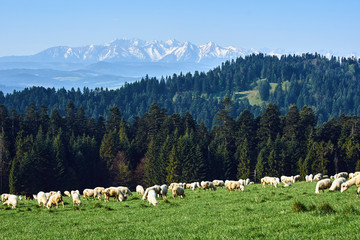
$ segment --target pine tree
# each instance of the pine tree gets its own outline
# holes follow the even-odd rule
[[[250,158],[248,142],[246,138],[245,138],[241,145],[239,145],[235,154],[235,159],[238,161],[237,176],[238,179],[246,179],[250,177]]]
[[[173,146],[170,153],[169,158],[169,165],[168,165],[166,170],[167,172],[166,180],[167,184],[170,184],[174,182],[178,182],[182,179],[180,179],[181,173],[180,164],[176,155],[176,153],[175,146]]]
[[[265,166],[265,149],[261,149],[258,155],[257,159],[256,168],[255,166],[257,178],[260,182],[260,179],[266,175]]]
[[[146,159],[145,165],[144,168],[144,180],[147,186],[151,186],[157,183],[156,181],[157,179],[157,170],[156,161],[158,157],[158,150],[154,140],[153,138],[149,144],[148,149],[145,155]]]

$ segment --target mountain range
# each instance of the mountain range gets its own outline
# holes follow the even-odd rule
[[[126,82],[130,82],[140,78],[147,74],[151,76],[164,76],[182,72],[207,71],[219,65],[226,60],[261,52],[268,55],[279,56],[290,53],[280,49],[275,50],[265,49],[258,50],[252,49],[245,49],[231,46],[222,47],[212,42],[198,46],[188,41],[184,43],[176,40],[160,41],[145,41],[137,39],[117,39],[103,45],[91,45],[80,47],[74,47],[60,46],[49,48],[36,54],[28,56],[14,56],[0,57],[0,89],[4,92],[10,92],[33,86],[40,86],[60,88],[81,88],[85,86],[92,88],[100,87],[111,88],[117,88]],[[320,53],[326,56],[334,55],[327,52]]]

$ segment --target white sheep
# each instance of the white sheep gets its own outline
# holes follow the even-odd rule
[[[118,199],[120,201],[125,201],[127,198],[127,196],[121,191],[117,188],[113,187],[109,187],[104,190],[103,193],[105,195],[104,202],[109,201],[109,197],[114,197],[114,200]]]
[[[182,198],[185,198],[185,192],[183,187],[178,186],[172,189],[173,195],[174,201],[175,199],[175,197],[178,196]]]
[[[261,178],[261,183],[264,188],[266,184],[274,185],[276,189],[277,187],[277,186],[279,183],[279,179],[274,177],[267,177],[269,176]]]
[[[211,183],[215,184],[213,185],[217,187],[221,187],[225,186],[225,184],[223,180],[213,180],[213,182]]]
[[[357,192],[357,199],[360,193],[360,175],[356,175],[358,176],[354,177],[351,179],[345,182],[341,185],[341,192],[343,192],[347,190],[347,189],[353,185],[356,185],[358,189]]]
[[[320,193],[319,190],[323,190],[324,193],[324,190],[330,188],[332,183],[331,184],[331,180],[329,179],[323,179],[317,182],[319,183],[316,184],[315,193],[318,194]]]
[[[12,205],[12,208],[16,208],[18,205],[18,197],[15,195],[9,194],[8,198],[7,199],[3,204],[7,204],[9,208],[9,205]]]
[[[101,195],[102,193],[105,189],[104,187],[97,187],[93,189],[97,191],[100,193]]]
[[[155,190],[152,189],[148,191],[147,195],[147,199],[150,205],[151,204],[155,206],[157,206],[159,204],[156,199],[157,194],[156,194]]]
[[[228,181],[226,185],[227,190],[230,192],[232,191],[230,190],[240,191],[244,191],[244,186],[238,181]]]
[[[293,176],[294,183],[293,181],[294,184],[296,181],[300,181],[301,176],[300,175],[297,175]]]
[[[340,178],[335,179],[330,188],[329,187],[329,191],[334,191],[339,190],[339,191],[341,190],[341,186],[345,181],[346,183],[346,179],[344,177],[340,177]]]
[[[166,184],[164,184],[160,186],[161,188],[160,195],[162,198],[166,198],[167,196],[168,188]]]
[[[65,195],[69,197],[71,197],[71,193],[68,191],[64,191],[64,195]]]
[[[4,202],[6,201],[11,194],[7,194],[5,193],[1,195],[1,201]]]
[[[137,185],[136,190],[137,194],[142,195],[144,194],[144,189],[141,185]]]
[[[312,182],[313,180],[313,174],[309,174],[311,175],[306,175],[305,177],[305,181],[308,182]]]
[[[249,185],[250,181],[250,179],[248,177],[245,181],[245,185]]]
[[[202,186],[203,190],[209,189],[213,189],[211,190],[216,191],[216,188],[212,182],[206,181],[202,181],[201,184],[201,188]]]
[[[52,205],[56,205],[56,208],[58,208],[59,202],[61,202],[64,209],[64,204],[61,193],[60,191],[56,192],[55,194],[51,195],[46,205],[46,206],[49,210],[52,206]]]
[[[346,179],[350,176],[349,175],[347,172],[341,172],[339,173],[334,175],[334,178],[335,180],[342,177]]]
[[[83,198],[88,200],[89,197],[93,197],[95,200],[97,196],[98,199],[101,199],[101,194],[97,191],[93,189],[84,189],[83,192]]]
[[[160,185],[155,185],[146,189],[142,198],[142,200],[146,200],[147,198],[148,193],[150,190],[154,190],[158,196],[159,194],[160,196],[161,190],[161,189]]]
[[[120,187],[116,187],[125,194],[130,196],[134,196],[133,195],[129,188],[128,187],[118,186]]]
[[[194,191],[196,188],[200,188],[200,183],[198,182],[194,182],[192,183],[191,184],[192,188],[190,188]]]
[[[350,173],[349,175],[349,179],[355,178],[356,176],[360,175],[360,172],[356,172],[354,173]]]
[[[47,202],[48,201],[44,192],[42,191],[40,191],[37,195],[37,200],[40,207],[42,203],[44,207],[46,206]]]
[[[320,181],[322,179],[322,175],[323,174],[319,173],[317,174],[313,177],[313,181]]]
[[[73,202],[74,207],[75,205],[80,206],[82,204],[80,196],[80,194],[78,194],[78,193],[74,191],[71,196],[73,201]]]

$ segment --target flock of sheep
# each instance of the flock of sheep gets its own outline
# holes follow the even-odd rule
[[[156,198],[162,198],[166,199],[168,190],[172,191],[172,195],[175,200],[176,197],[185,198],[185,189],[190,189],[194,190],[200,188],[204,190],[209,189],[216,191],[217,187],[224,187],[229,191],[244,191],[246,185],[254,184],[254,182],[250,182],[250,179],[241,179],[237,181],[233,180],[218,180],[187,183],[173,183],[168,186],[166,185],[156,185],[149,187],[146,189],[139,185],[136,188],[137,194],[142,195],[142,200],[147,200],[151,204],[155,206],[159,204]],[[357,198],[360,193],[360,172],[350,173],[342,172],[329,178],[325,175],[323,176],[319,173],[314,176],[311,174],[305,177],[306,182],[317,181],[315,193],[320,193],[320,190],[330,189],[328,191],[334,191],[339,190],[343,192],[353,185],[357,185]],[[83,199],[87,199],[91,198],[101,200],[103,197],[105,202],[110,200],[108,199],[113,197],[115,201],[123,201],[127,200],[127,195],[131,196],[133,195],[129,188],[120,186],[121,187],[111,187],[107,188],[101,187],[97,187],[93,189],[87,189],[83,190]],[[37,195],[25,194],[25,198],[28,200],[37,200],[39,206],[43,205],[49,209],[56,204],[57,208],[60,202],[64,208],[63,198],[60,191],[54,192],[56,191],[46,192],[40,191]],[[267,184],[277,187],[282,182],[284,187],[290,187],[295,182],[300,180],[300,175],[290,176],[292,177],[282,176],[280,179],[276,177],[265,177],[260,180],[263,187]],[[14,208],[18,207],[18,200],[22,200],[23,197],[5,193],[1,195],[1,201],[9,207],[10,205]],[[65,190],[64,195],[72,198],[73,204],[75,206],[79,206],[82,204],[81,197],[79,190],[74,190],[70,192]]]

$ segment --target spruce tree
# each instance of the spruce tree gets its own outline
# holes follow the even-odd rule
[[[169,164],[166,169],[167,173],[166,180],[167,184],[176,183],[180,181],[181,172],[180,165],[180,164],[176,155],[176,151],[175,146],[173,146],[169,155]]]

